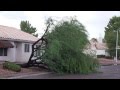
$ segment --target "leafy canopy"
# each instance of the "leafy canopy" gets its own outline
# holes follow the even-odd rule
[[[109,48],[108,51],[111,56],[115,56],[116,52],[115,53],[116,43],[117,30],[120,31],[120,21],[120,17],[115,16],[111,18],[108,24],[105,28],[105,37],[104,37],[108,47]],[[120,57],[120,50],[118,50],[118,57]],[[118,39],[118,45],[120,45],[120,39]],[[118,33],[120,36],[120,32]]]
[[[32,25],[28,22],[30,21],[21,21],[20,26],[21,30],[28,33],[33,35],[37,37],[38,37],[38,34],[35,34],[37,30],[36,29],[35,27],[31,26]]]
[[[47,35],[47,38],[48,42],[47,47],[45,51],[45,57],[44,55],[45,61],[45,62],[52,71],[63,73],[86,73],[91,72],[95,70],[98,64],[96,59],[93,58],[89,55],[84,54],[83,52],[87,43],[89,42],[87,36],[87,31],[86,31],[84,26],[77,20],[73,18],[72,18],[68,20],[62,20],[57,23],[57,24],[52,27],[51,32],[50,31]]]

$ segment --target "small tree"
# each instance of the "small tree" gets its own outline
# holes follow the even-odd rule
[[[47,47],[45,51],[45,57],[44,55],[45,63],[49,68],[51,70],[56,72],[65,73],[88,73],[96,70],[97,64],[98,66],[97,60],[92,57],[89,55],[84,54],[83,52],[87,43],[88,43],[87,32],[82,24],[75,19],[72,18],[71,20],[67,21],[68,20],[64,21],[64,20],[57,23],[52,29],[52,31],[47,34],[47,38],[48,42]]]
[[[28,33],[33,35],[37,37],[38,37],[38,34],[35,34],[36,30],[37,31],[35,27],[31,26],[32,25],[28,22],[30,21],[21,21],[20,26],[21,30]]]

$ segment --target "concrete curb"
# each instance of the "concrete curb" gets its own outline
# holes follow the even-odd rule
[[[26,75],[16,76],[5,78],[1,78],[4,79],[22,79],[23,77],[34,76],[47,74],[51,74],[53,72],[41,72],[43,73],[32,74]]]

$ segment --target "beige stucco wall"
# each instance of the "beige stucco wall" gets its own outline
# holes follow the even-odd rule
[[[7,52],[7,56],[0,56],[0,61],[8,61],[15,62],[16,58],[15,54],[16,52],[16,46],[14,42],[10,42],[14,45],[14,48],[8,48]]]
[[[16,44],[16,62],[19,62],[22,58],[22,44],[23,43],[19,42],[14,43]]]
[[[21,48],[21,60],[20,58],[19,62],[28,62],[30,56],[32,51],[32,47],[31,49],[32,45],[33,44],[27,43],[22,43]],[[25,44],[29,44],[30,45],[29,52],[25,52],[24,50],[25,46]]]
[[[30,45],[30,50],[31,51],[27,52],[24,51],[25,45],[24,44],[26,43],[18,42],[11,42],[14,46],[14,48],[8,48],[7,55],[8,56],[0,56],[0,61],[4,61],[17,62],[27,62],[28,61],[32,51],[32,47],[31,49],[32,44],[31,43],[27,43]]]
[[[105,50],[97,50],[96,56],[97,55],[106,55],[106,54]]]

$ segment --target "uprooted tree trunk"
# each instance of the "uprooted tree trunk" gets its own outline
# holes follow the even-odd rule
[[[46,35],[51,25],[52,23],[53,25],[52,20],[53,19],[49,18],[47,24],[48,24],[44,34],[43,35],[40,39],[33,43],[32,48],[32,52],[28,62],[25,64],[21,66],[24,67],[30,67],[34,66],[39,67],[47,68],[47,65],[44,64],[44,61],[42,57],[44,56],[46,47],[48,42],[47,43]],[[39,51],[39,55],[37,54]]]

